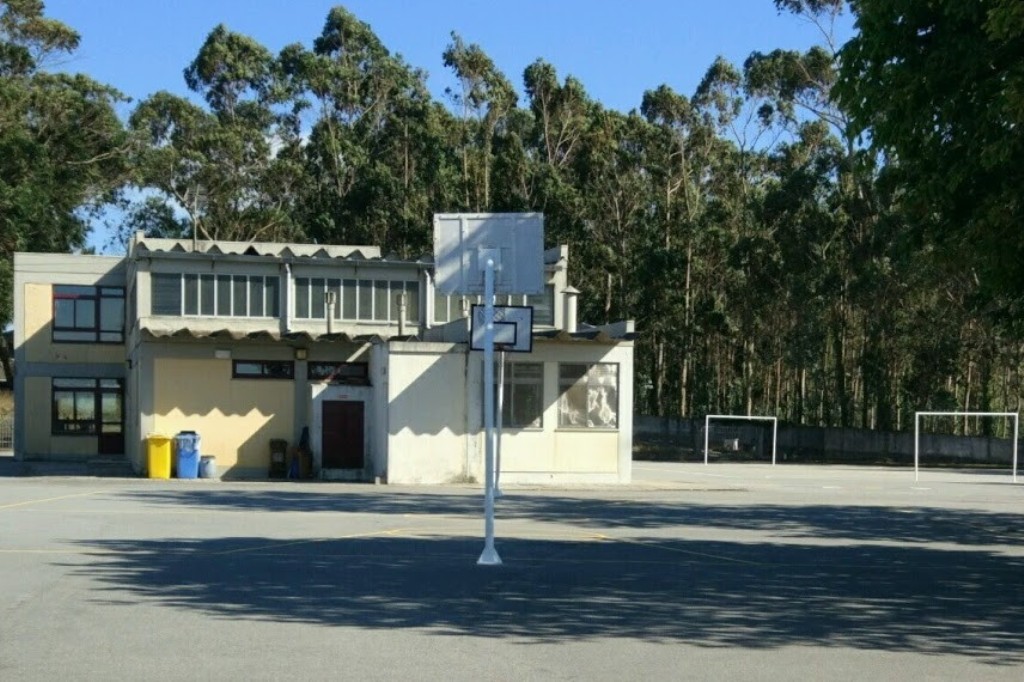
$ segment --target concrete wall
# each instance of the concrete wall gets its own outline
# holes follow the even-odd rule
[[[153,359],[153,378],[154,388],[152,430],[170,437],[182,430],[194,430],[201,435],[201,454],[215,456],[218,470],[230,476],[266,476],[269,464],[269,441],[278,438],[294,443],[294,394],[292,381],[263,379],[232,379],[232,360],[162,357]]]
[[[462,347],[454,344],[412,343],[390,343],[387,368],[388,424],[387,461],[387,479],[389,483],[413,484],[450,482],[463,479],[466,474],[466,355]]]
[[[541,428],[505,428],[501,448],[501,481],[508,484],[627,483],[631,480],[632,442],[632,344],[606,345],[574,342],[570,343],[536,343],[532,353],[509,357],[509,362],[519,361],[544,363],[543,423]],[[389,348],[388,375],[389,425],[387,447],[388,483],[439,483],[471,479],[482,483],[485,475],[485,443],[483,419],[482,353],[467,354],[463,344],[390,343]],[[558,367],[561,362],[585,363],[606,362],[619,364],[619,408],[617,429],[565,428],[558,426]]]
[[[119,257],[41,253],[15,253],[14,258],[14,359],[16,370],[14,379],[15,405],[14,453],[18,459],[87,459],[98,454],[98,438],[94,436],[52,436],[52,378],[124,378],[126,374],[126,345],[120,344],[57,343],[52,342],[53,284],[125,287],[125,260]]]

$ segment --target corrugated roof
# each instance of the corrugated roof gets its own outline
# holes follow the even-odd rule
[[[147,253],[201,254],[209,255],[254,256],[287,259],[337,260],[388,263],[413,263],[431,266],[434,262],[433,254],[424,254],[415,259],[404,259],[393,253],[382,255],[379,247],[364,245],[328,245],[267,242],[246,242],[197,240],[194,249],[192,240],[161,239],[136,236],[133,242],[132,255],[143,255]],[[564,245],[544,251],[544,265],[554,265],[568,256],[568,247]]]
[[[283,341],[342,343],[379,343],[391,338],[399,338],[403,340],[415,340],[416,336],[386,337],[376,334],[351,335],[346,333],[330,333],[316,334],[305,332],[278,333],[264,330],[248,332],[227,329],[213,330],[195,330],[187,328],[169,329],[155,329],[144,327],[140,330],[145,339],[204,339],[234,341],[245,340],[278,342]]]

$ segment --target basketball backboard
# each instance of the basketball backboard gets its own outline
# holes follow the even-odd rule
[[[489,257],[495,260],[495,294],[544,294],[543,241],[543,215],[539,213],[484,213],[480,214],[434,214],[435,289],[442,294],[484,294],[483,260]]]
[[[532,353],[532,328],[533,306],[494,306],[494,343],[496,349],[508,352]],[[471,311],[471,350],[485,350],[485,306],[474,304]]]

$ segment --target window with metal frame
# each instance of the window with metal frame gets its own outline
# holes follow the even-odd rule
[[[545,293],[536,295],[512,295],[500,294],[495,296],[495,304],[501,306],[511,305],[518,306],[526,305],[534,308],[533,320],[536,325],[554,325],[554,285],[548,284],[545,288]],[[434,323],[445,323],[464,318],[462,301],[466,298],[467,306],[483,303],[480,295],[469,296],[454,295],[450,296],[439,293],[435,288],[434,299]],[[468,315],[469,306],[465,310]]]
[[[333,319],[373,321],[395,323],[399,321],[399,297],[404,294],[406,302],[405,322],[417,323],[419,319],[419,282],[402,280],[368,280],[296,277],[294,281],[295,319],[327,319],[327,294],[333,294]]]
[[[53,310],[52,341],[60,343],[123,343],[125,323],[125,289],[121,287],[66,285],[53,285]]]
[[[543,394],[544,364],[539,362],[513,362],[506,365],[504,378],[502,408],[502,428],[534,428],[538,429],[543,427]]]
[[[610,363],[583,364],[579,363],[560,363],[559,368],[559,427],[572,428],[595,428],[614,429],[618,427],[618,364]]]
[[[357,385],[369,385],[368,363],[347,362],[310,361],[307,364],[307,378],[311,381],[317,381],[342,384]]]
[[[280,280],[279,276],[152,273],[151,278],[151,310],[153,315],[182,316],[270,318],[279,318]]]
[[[52,378],[52,398],[51,431],[52,435],[97,435],[101,433],[120,433],[123,428],[123,403],[124,397],[123,382],[119,379],[71,378]]]
[[[234,360],[232,368],[232,379],[275,379],[290,380],[294,378],[294,362],[288,361],[244,360]]]

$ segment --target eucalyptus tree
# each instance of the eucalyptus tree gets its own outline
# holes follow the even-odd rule
[[[498,127],[516,106],[517,96],[511,84],[479,45],[466,43],[456,32],[451,33],[451,42],[442,54],[445,67],[452,69],[460,84],[460,90],[447,89],[447,94],[462,113],[462,180],[465,210],[476,211],[488,210],[491,206],[491,183],[494,137]]]
[[[83,247],[89,229],[88,220],[92,210],[111,200],[127,178],[130,143],[114,107],[125,99],[118,91],[81,74],[57,72],[55,61],[75,53],[81,38],[71,27],[45,16],[41,0],[0,0],[0,323],[9,324],[12,312],[12,256],[15,251],[61,252]],[[0,340],[0,357],[8,378],[12,376],[7,346]]]
[[[689,415],[691,408],[695,341],[698,333],[694,311],[699,288],[710,284],[703,274],[713,259],[704,258],[702,236],[708,196],[707,182],[712,158],[721,145],[713,129],[686,97],[663,85],[644,94],[640,111],[653,126],[646,157],[646,170],[657,188],[653,195],[656,213],[654,229],[660,234],[647,251],[647,271],[651,281],[660,283],[643,302],[654,309],[643,325],[652,338],[652,385],[657,413],[664,414],[670,402],[679,415]],[[667,399],[665,391],[671,369],[676,375],[676,400]]]
[[[306,186],[302,192],[298,218],[308,238],[339,243],[369,243],[403,250],[420,246],[422,239],[410,243],[412,221],[425,219],[424,210],[443,165],[439,139],[443,134],[443,115],[430,101],[424,85],[424,74],[390,53],[370,27],[341,6],[331,9],[311,51],[296,43],[283,49],[276,61],[297,112],[301,112],[304,140],[303,151]]]

